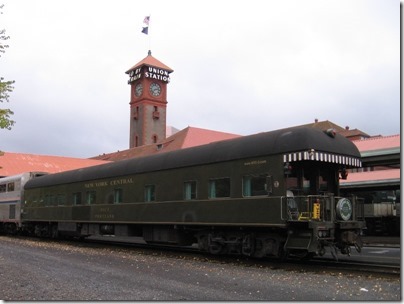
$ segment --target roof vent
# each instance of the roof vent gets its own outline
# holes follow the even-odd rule
[[[325,130],[324,132],[329,136],[333,138],[335,138],[336,134],[336,130],[332,128]]]

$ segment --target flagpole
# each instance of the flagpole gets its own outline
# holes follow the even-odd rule
[[[143,26],[142,31],[140,31],[148,36],[148,41],[149,47],[148,54],[151,55],[151,36],[149,32],[150,26],[150,20],[151,14],[150,14],[144,18],[143,23],[147,26]]]
[[[149,52],[151,52],[151,36],[152,35],[148,34],[149,46]],[[149,28],[150,30],[150,25],[151,13],[149,13]]]

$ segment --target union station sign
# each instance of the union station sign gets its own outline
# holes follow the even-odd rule
[[[168,83],[170,81],[169,72],[166,70],[159,68],[148,66],[144,67],[142,67],[132,70],[129,74],[130,79],[129,77],[128,84],[129,84],[141,78],[142,76],[146,78],[149,78],[163,81]]]

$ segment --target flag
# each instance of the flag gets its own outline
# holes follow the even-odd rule
[[[147,25],[148,26],[143,26],[142,30],[141,32],[147,35],[148,35],[148,29],[150,18],[150,16],[146,16],[143,21],[143,23]]]

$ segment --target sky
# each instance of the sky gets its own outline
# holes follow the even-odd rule
[[[86,158],[129,148],[129,109],[130,88],[126,71],[147,56],[149,48],[154,57],[173,69],[168,86],[167,124],[181,130],[189,126],[243,135],[247,135],[326,120],[351,129],[358,129],[370,135],[394,135],[400,132],[400,2],[396,0],[249,0],[211,0],[197,1],[175,0],[120,0],[116,1],[96,0],[3,0],[4,7],[0,16],[0,29],[6,29],[8,49],[0,58],[0,76],[7,80],[16,80],[8,103],[0,104],[0,108],[11,108],[16,125],[10,130],[0,130],[0,151]],[[144,17],[150,15],[149,36],[141,33]]]

